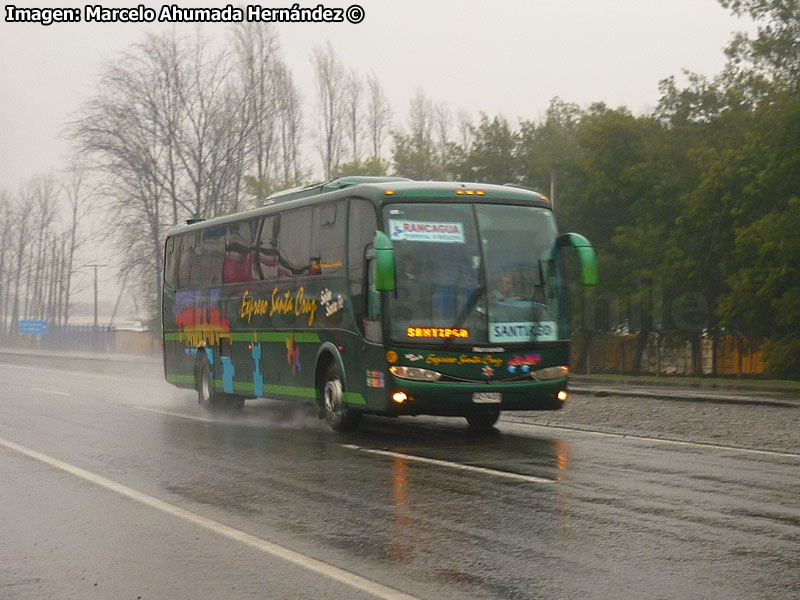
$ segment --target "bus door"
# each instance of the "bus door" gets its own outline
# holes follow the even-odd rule
[[[364,398],[369,406],[378,410],[384,410],[386,401],[386,387],[388,382],[386,353],[383,344],[384,337],[383,322],[382,294],[377,288],[376,282],[377,276],[377,261],[374,247],[370,247],[365,253],[366,293],[363,326],[364,337],[367,342],[363,345],[362,360],[355,373],[348,374],[349,387],[351,391],[364,390]]]

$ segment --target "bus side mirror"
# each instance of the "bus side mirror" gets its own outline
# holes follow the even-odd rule
[[[377,291],[393,291],[395,288],[395,263],[394,250],[391,242],[389,238],[385,233],[379,231],[375,233],[374,242],[376,269],[376,276],[375,285]]]
[[[565,233],[558,237],[557,244],[559,248],[570,246],[574,248],[580,261],[581,269],[581,281],[584,286],[594,286],[598,285],[598,273],[595,252],[591,244],[588,239],[581,235],[576,233]]]

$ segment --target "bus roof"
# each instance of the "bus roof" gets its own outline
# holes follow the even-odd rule
[[[447,182],[417,181],[399,177],[350,176],[340,178],[324,183],[289,189],[270,195],[260,207],[246,211],[205,220],[189,219],[186,223],[174,226],[167,232],[168,236],[193,230],[276,213],[291,208],[297,208],[354,196],[370,199],[378,206],[399,199],[441,200],[448,199],[455,201],[505,200],[531,202],[539,206],[550,207],[548,199],[534,190],[511,184],[502,185],[461,182]]]

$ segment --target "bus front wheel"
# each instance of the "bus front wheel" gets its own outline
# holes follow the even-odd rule
[[[468,423],[473,430],[480,431],[488,431],[493,427],[499,418],[500,410],[499,406],[480,406],[475,408],[469,413],[465,417]]]
[[[350,409],[344,402],[342,385],[337,365],[332,362],[327,369],[321,390],[326,420],[333,431],[351,431],[357,429],[361,419],[361,413]]]

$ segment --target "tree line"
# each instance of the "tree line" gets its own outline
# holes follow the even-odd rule
[[[469,126],[470,144],[450,146],[437,165],[449,177],[498,183],[513,182],[549,191],[561,228],[586,234],[598,250],[602,282],[596,295],[573,311],[585,344],[595,331],[621,330],[638,336],[633,371],[639,371],[643,353],[654,333],[669,344],[691,343],[699,374],[700,341],[703,336],[717,340],[723,334],[766,340],[765,355],[771,374],[784,377],[800,377],[800,43],[800,3],[796,0],[719,0],[736,15],[749,15],[759,24],[755,36],[737,34],[725,50],[728,60],[724,71],[712,79],[688,72],[683,86],[673,76],[660,82],[660,98],[655,110],[643,115],[597,103],[585,109],[557,98],[552,101],[543,119],[512,124],[506,118],[482,115],[478,124]],[[416,136],[408,144],[395,146],[396,166],[424,164],[423,156],[436,155],[437,144],[428,138],[426,152]]]
[[[0,300],[0,336],[15,336],[20,319],[45,319],[55,325],[66,325],[70,318],[70,297],[75,291],[76,276],[87,266],[80,262],[80,251],[97,239],[85,225],[95,199],[89,187],[87,172],[72,164],[58,179],[55,175],[36,176],[22,183],[15,195],[0,189]]]
[[[585,233],[598,248],[602,284],[593,296],[576,295],[575,328],[587,341],[595,331],[618,330],[638,335],[636,370],[643,350],[654,334],[671,343],[691,342],[696,350],[702,337],[730,334],[769,339],[765,353],[774,375],[800,377],[800,45],[800,6],[797,0],[718,0],[726,9],[757,21],[756,35],[736,34],[725,51],[729,60],[723,72],[711,78],[689,73],[660,81],[658,106],[644,115],[599,103],[584,107],[555,97],[542,117],[512,121],[501,115],[480,114],[477,120],[417,90],[401,123],[376,77],[345,66],[330,44],[313,47],[314,98],[304,98],[282,54],[276,29],[263,24],[237,23],[222,43],[205,38],[201,30],[190,37],[174,31],[146,37],[101,68],[97,86],[67,128],[77,159],[92,178],[92,193],[83,196],[118,246],[123,273],[138,286],[138,295],[155,316],[165,230],[188,217],[208,217],[250,208],[273,191],[310,181],[317,172],[325,179],[346,174],[395,174],[416,179],[453,179],[528,186],[550,195],[561,229]],[[41,245],[12,245],[20,221],[2,241],[0,310],[12,315],[15,294],[36,310],[64,292],[55,282],[75,269],[53,266],[75,249],[54,252],[55,228]],[[12,210],[29,191],[3,195],[2,205]],[[318,156],[319,169],[308,166],[312,152]],[[48,227],[30,224],[41,238]],[[35,275],[39,266],[51,275]]]

